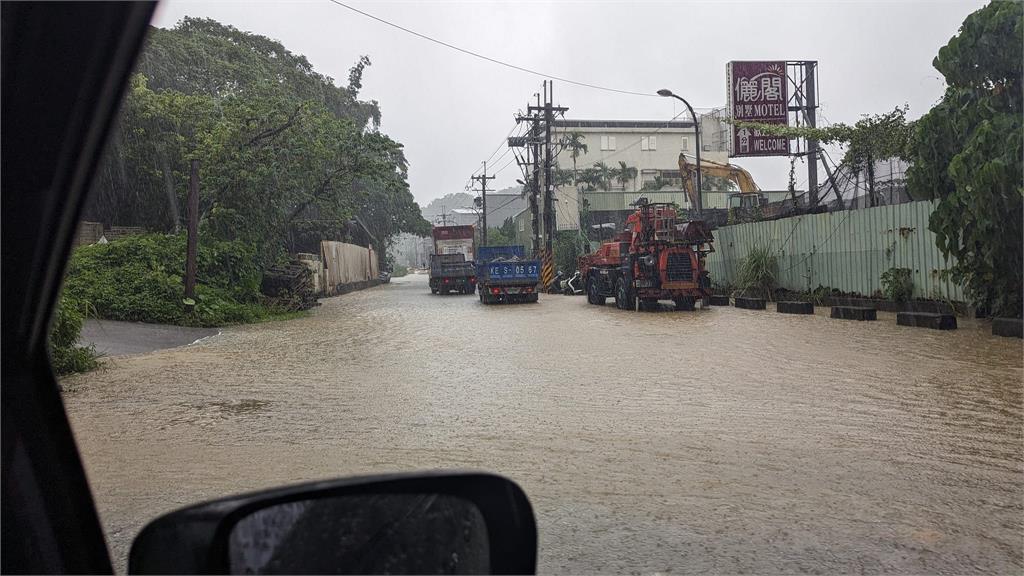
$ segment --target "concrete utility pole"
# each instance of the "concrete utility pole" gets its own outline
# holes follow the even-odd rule
[[[803,62],[805,69],[805,117],[807,125],[812,128],[816,128],[816,65],[816,61]],[[818,202],[818,183],[817,164],[820,153],[818,140],[807,140],[808,164],[808,206],[816,206]]]
[[[443,204],[441,207],[441,214],[436,216],[435,217],[435,221],[440,218],[442,226],[448,226],[447,221],[448,217],[445,211],[445,207]]]
[[[487,230],[488,226],[487,219],[487,205],[486,200],[487,180],[492,180],[496,177],[494,176],[487,177],[486,164],[486,160],[483,164],[483,171],[481,175],[472,177],[473,180],[479,181],[481,185],[482,219],[482,243],[485,247],[487,244]]]
[[[192,300],[195,298],[195,289],[197,270],[197,252],[199,205],[199,160],[193,158],[190,165],[190,176],[187,200],[187,238],[185,284],[184,288],[185,298]]]
[[[534,257],[540,252],[539,204],[538,200],[539,184],[539,166],[540,144],[539,140],[540,126],[540,117],[537,111],[540,105],[540,95],[536,94],[538,106],[534,107],[527,103],[528,114],[518,113],[515,117],[516,123],[529,122],[528,137],[510,137],[508,143],[509,148],[524,148],[525,161],[519,163],[524,170],[524,181],[517,180],[528,192],[528,198],[531,215],[532,237],[531,253]],[[527,177],[524,169],[528,167],[532,170],[532,175]]]
[[[549,253],[552,249],[552,245],[555,229],[554,184],[552,176],[553,159],[552,154],[552,133],[554,114],[563,114],[569,108],[553,106],[553,81],[544,81],[544,102],[542,107],[538,101],[538,107],[528,107],[528,110],[543,114],[544,132],[544,230],[545,248]],[[540,160],[539,153],[536,158]]]

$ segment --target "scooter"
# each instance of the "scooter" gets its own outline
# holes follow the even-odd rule
[[[562,293],[562,285],[564,281],[565,276],[563,272],[559,269],[554,276],[548,289],[547,288],[547,293],[552,294],[557,294]]]
[[[580,272],[576,271],[573,276],[560,282],[560,287],[563,294],[572,296],[577,295],[582,295],[584,292],[582,278]]]

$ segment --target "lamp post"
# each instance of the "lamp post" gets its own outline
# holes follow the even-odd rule
[[[661,89],[657,91],[658,96],[674,98],[682,102],[687,108],[690,113],[694,123],[695,128],[696,150],[696,185],[697,189],[695,198],[696,202],[695,208],[699,219],[701,217],[703,208],[702,195],[701,152],[700,124],[691,105],[686,100],[667,89]]]

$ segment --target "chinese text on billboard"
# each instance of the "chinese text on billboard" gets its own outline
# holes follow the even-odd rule
[[[727,77],[729,85],[729,103],[730,113],[735,121],[788,125],[788,89],[786,75],[786,63],[782,61],[735,61],[727,63]],[[761,131],[734,125],[730,145],[730,156],[768,156],[789,155],[789,138],[766,134]]]

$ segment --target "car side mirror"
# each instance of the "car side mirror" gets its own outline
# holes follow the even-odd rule
[[[534,516],[525,493],[512,481],[489,473],[437,473],[354,478],[297,485],[226,498],[185,508],[159,517],[144,528],[132,543],[128,566],[129,573],[205,574],[210,573],[257,574],[309,573],[332,574],[459,574],[463,573],[532,574],[536,568],[537,537]]]

